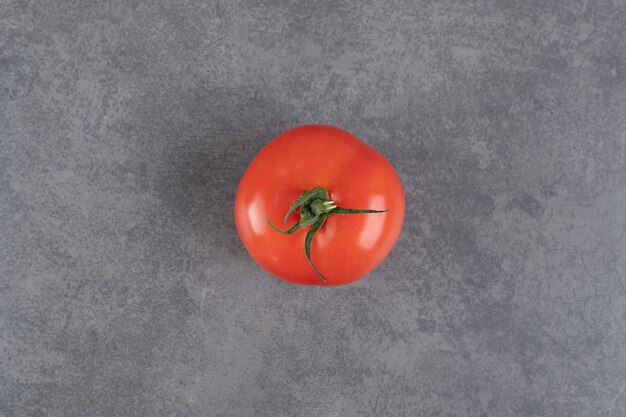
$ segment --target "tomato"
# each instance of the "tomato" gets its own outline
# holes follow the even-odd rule
[[[254,260],[270,273],[292,283],[308,285],[342,285],[355,281],[371,271],[382,262],[397,241],[404,219],[405,201],[402,185],[392,165],[379,153],[345,130],[325,125],[307,125],[290,129],[269,142],[255,157],[242,177],[236,194],[234,211],[236,224],[242,242]],[[275,228],[290,229],[292,234],[281,234]],[[304,246],[309,245],[310,263]],[[291,205],[302,197],[300,206]],[[345,209],[359,209],[363,211],[353,212]],[[282,219],[292,208],[284,223]]]

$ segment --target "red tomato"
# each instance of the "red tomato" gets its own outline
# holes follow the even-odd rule
[[[293,283],[308,285],[343,285],[359,279],[380,264],[393,247],[400,233],[404,218],[405,200],[401,183],[393,167],[381,154],[346,131],[335,127],[322,125],[308,125],[294,128],[282,133],[266,145],[256,156],[241,179],[235,199],[235,220],[241,240],[255,261],[265,269],[280,278]],[[305,255],[305,236],[316,225],[303,227],[289,235],[279,233],[270,226],[267,219],[274,225],[285,230],[302,221],[320,206],[331,212],[321,214],[326,219],[310,242],[311,265]],[[315,205],[325,199],[300,207],[300,213],[292,212],[284,224],[283,218],[301,194],[320,186],[327,191],[332,202]],[[361,214],[338,214],[333,205],[348,209],[388,210],[384,212]],[[312,266],[319,270],[319,275]]]

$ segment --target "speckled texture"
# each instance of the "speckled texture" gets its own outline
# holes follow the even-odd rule
[[[464,417],[579,416],[622,417],[626,415],[626,4],[622,1],[303,1],[299,3],[272,1],[1,1],[0,10],[0,416],[272,416],[413,416]],[[291,126],[312,121],[344,127],[384,153],[396,167],[405,186],[408,207],[405,227],[396,248],[380,268],[354,285],[335,289],[293,286],[268,276],[250,259],[238,239],[231,214],[237,182],[253,155],[275,135]]]

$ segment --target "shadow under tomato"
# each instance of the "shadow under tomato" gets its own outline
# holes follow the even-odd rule
[[[271,139],[295,123],[288,117],[289,113],[278,104],[261,98],[246,90],[236,91],[228,89],[206,89],[198,88],[186,98],[181,110],[182,114],[165,123],[161,132],[161,140],[168,140],[158,166],[155,183],[156,191],[165,209],[169,212],[167,216],[181,244],[186,246],[183,250],[184,256],[202,258],[211,263],[223,263],[222,268],[229,268],[231,263],[250,259],[239,239],[233,217],[234,198],[239,181],[253,157]]]

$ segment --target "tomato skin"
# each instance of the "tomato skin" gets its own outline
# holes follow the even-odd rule
[[[381,263],[395,244],[402,228],[405,206],[403,189],[397,174],[390,163],[379,153],[345,130],[325,125],[304,125],[287,130],[268,143],[254,158],[240,181],[235,200],[235,221],[242,242],[255,261],[270,273],[289,282],[306,285],[344,285],[361,278]],[[273,224],[285,230],[300,219],[296,213],[290,215],[286,226],[282,220],[291,205],[302,193],[317,186],[325,188],[337,205],[344,208],[388,210],[384,213],[337,215],[331,215],[314,237],[311,246],[311,257],[314,264],[328,278],[325,283],[309,264],[304,251],[304,239],[310,227],[303,228],[290,235],[283,235],[272,229],[265,220],[266,215]]]

